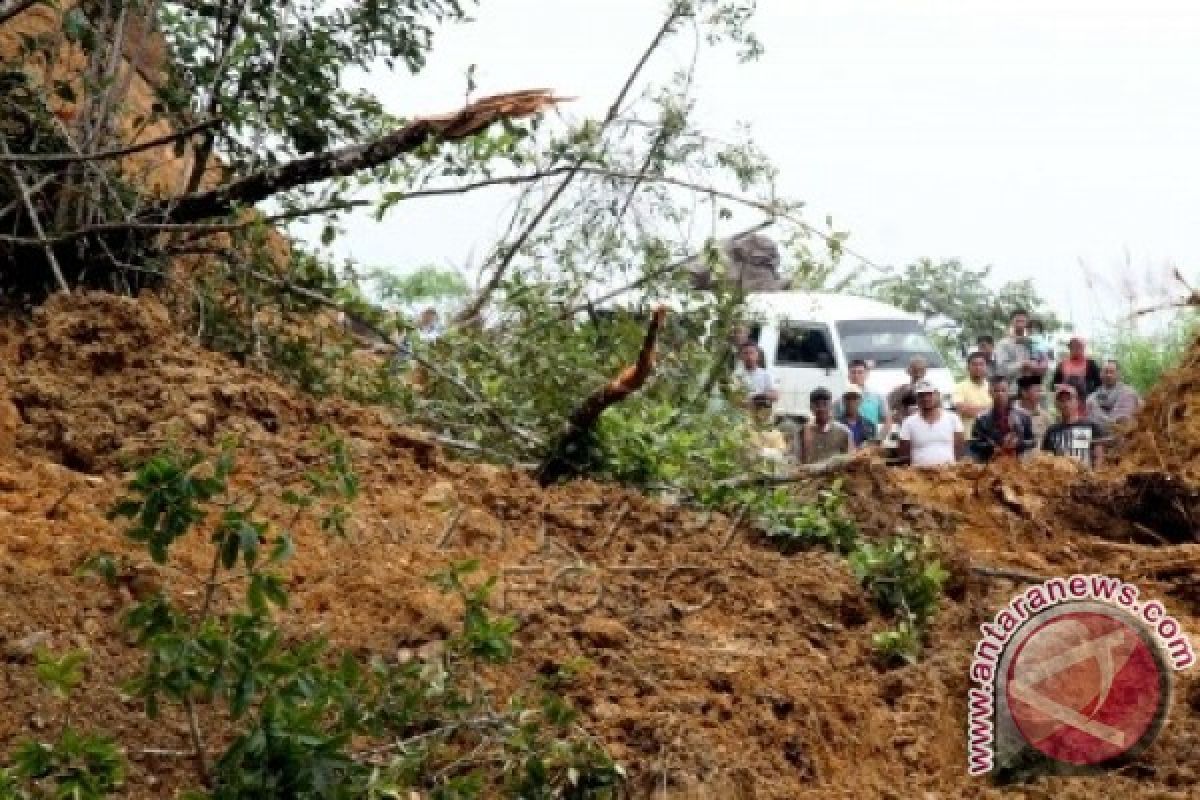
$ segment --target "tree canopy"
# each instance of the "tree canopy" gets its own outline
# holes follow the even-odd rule
[[[990,281],[992,267],[970,268],[957,259],[937,261],[923,258],[905,267],[867,282],[865,288],[871,295],[922,317],[927,328],[943,351],[963,356],[974,349],[977,337],[981,335],[1003,336],[1008,327],[1012,312],[1024,309],[1049,332],[1061,329],[1062,323],[1035,289],[1031,280],[1009,281],[994,288]]]

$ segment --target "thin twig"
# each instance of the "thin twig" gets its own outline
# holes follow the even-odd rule
[[[0,154],[0,163],[30,163],[34,164],[55,163],[69,163],[92,162],[116,159],[176,142],[196,134],[219,124],[222,120],[214,118],[190,126],[182,130],[129,146],[91,153],[67,154],[62,153],[44,154]]]
[[[45,243],[46,237],[36,209],[33,204],[28,186],[19,170],[15,167],[10,167],[11,172],[35,231],[39,238],[43,240],[42,246],[57,283],[61,291],[69,292],[70,288],[65,278],[60,265],[50,244]],[[0,135],[0,154],[9,154],[10,152],[6,138]]]
[[[187,233],[201,235],[236,232],[259,225],[271,225],[333,211],[347,210],[368,205],[368,201],[357,200],[335,202],[318,206],[296,209],[265,217],[256,217],[242,221],[222,223],[166,223],[146,222],[133,220],[84,226],[55,236],[26,237],[0,234],[0,242],[25,246],[36,246],[65,243],[89,236],[128,232],[161,233]]]
[[[455,318],[456,324],[463,324],[476,318],[499,286],[512,263],[529,238],[544,220],[582,169],[587,158],[586,151],[575,159],[574,163],[567,170],[562,180],[523,229],[512,244],[504,249],[504,253],[488,281],[476,295]],[[627,78],[598,128],[596,135],[597,141],[617,117],[626,98],[652,55],[659,47],[669,32],[684,12],[684,4],[674,4],[671,11]]]

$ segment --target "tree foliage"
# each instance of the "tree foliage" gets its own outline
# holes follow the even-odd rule
[[[921,316],[940,348],[948,354],[964,355],[974,349],[976,337],[987,334],[999,338],[1005,334],[1013,311],[1024,308],[1049,331],[1059,330],[1062,325],[1029,280],[1009,281],[994,289],[990,281],[991,267],[971,268],[956,259],[937,261],[926,258],[866,283],[865,290],[879,299]]]

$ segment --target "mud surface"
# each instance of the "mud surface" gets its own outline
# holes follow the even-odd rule
[[[63,709],[40,691],[21,647],[33,636],[56,648],[86,647],[92,655],[72,722],[116,735],[129,756],[128,798],[167,798],[196,780],[189,761],[171,753],[187,749],[186,726],[177,714],[151,724],[119,689],[140,661],[116,623],[139,586],[111,589],[73,574],[82,559],[101,548],[129,554],[144,563],[143,578],[195,603],[194,584],[151,568],[104,517],[131,465],[168,443],[208,448],[229,432],[243,438],[235,484],[268,488],[316,457],[319,426],[330,425],[349,441],[363,488],[347,538],[333,538],[304,522],[297,529],[297,555],[288,567],[292,603],[283,620],[295,635],[326,634],[336,646],[390,658],[445,638],[458,625],[458,610],[425,581],[428,574],[469,556],[502,579],[496,602],[522,618],[515,663],[487,675],[501,696],[545,670],[583,656],[590,665],[570,694],[589,728],[628,769],[636,797],[714,798],[1200,797],[1200,682],[1190,673],[1179,676],[1168,726],[1153,748],[1120,773],[1090,778],[1048,778],[1004,790],[967,777],[965,738],[968,664],[979,629],[1020,587],[1018,580],[983,574],[1004,569],[1043,576],[1096,571],[1138,582],[1144,594],[1161,596],[1188,631],[1200,632],[1200,544],[1162,545],[1079,490],[1115,491],[1127,473],[1091,477],[1058,460],[919,475],[863,463],[847,477],[850,502],[866,535],[883,536],[901,527],[931,536],[943,550],[955,576],[920,665],[884,672],[871,659],[870,634],[886,627],[839,557],[814,551],[785,557],[719,516],[701,518],[622,489],[581,482],[542,492],[528,476],[509,470],[456,463],[376,410],[310,399],[193,344],[156,303],[93,295],[55,300],[32,320],[0,324],[0,644],[3,661],[0,744],[58,729]],[[200,573],[209,551],[199,539],[177,545],[177,566]],[[1200,439],[1177,450],[1177,472],[1189,476]]]

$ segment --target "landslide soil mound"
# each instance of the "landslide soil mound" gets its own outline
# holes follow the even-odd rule
[[[101,548],[130,555],[183,602],[194,601],[194,586],[152,570],[104,517],[132,465],[169,443],[208,448],[225,433],[242,438],[234,485],[268,487],[317,457],[317,428],[327,424],[347,440],[363,487],[346,538],[332,537],[302,522],[288,576],[292,602],[282,621],[296,635],[324,634],[339,648],[391,658],[443,640],[458,626],[458,610],[424,579],[454,561],[474,557],[502,580],[495,601],[522,619],[515,662],[486,676],[502,697],[540,672],[583,656],[591,666],[569,691],[587,726],[630,771],[635,797],[728,798],[1199,797],[1200,686],[1187,674],[1177,682],[1171,719],[1157,743],[1127,770],[1097,778],[1044,779],[1020,789],[997,789],[965,776],[966,677],[979,626],[1014,594],[1019,580],[972,571],[972,566],[1041,573],[1100,572],[1138,581],[1145,593],[1163,595],[1188,630],[1200,630],[1200,598],[1185,587],[1200,563],[1200,546],[1154,547],[1134,543],[1129,522],[1100,539],[1072,521],[1086,516],[1070,490],[1079,473],[1057,461],[912,475],[863,462],[848,475],[847,492],[866,536],[883,536],[902,526],[937,539],[956,574],[919,665],[882,673],[871,658],[870,634],[885,627],[839,557],[815,551],[786,557],[718,516],[700,517],[619,488],[580,481],[544,492],[523,472],[454,462],[382,412],[336,401],[318,402],[193,344],[155,301],[92,295],[56,298],[29,320],[0,324],[0,654],[5,658],[0,747],[56,727],[60,711],[39,692],[24,646],[32,636],[56,648],[84,647],[92,654],[72,722],[116,735],[131,760],[127,797],[166,798],[196,781],[189,761],[168,752],[187,749],[185,722],[170,714],[151,725],[118,688],[140,662],[116,622],[137,587],[113,590],[73,574],[82,559]],[[177,565],[198,571],[207,558],[203,541],[180,542]]]

